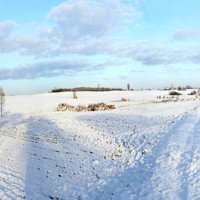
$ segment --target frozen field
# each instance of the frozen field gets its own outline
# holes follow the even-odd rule
[[[179,200],[185,199],[192,200],[200,200],[200,101],[192,96],[188,96],[189,90],[176,102],[160,102],[163,100],[155,98],[159,95],[167,97],[168,91],[134,91],[124,92],[77,92],[78,99],[72,99],[72,93],[47,94],[20,96],[7,96],[6,101],[4,115],[0,120],[0,199],[36,199],[41,200],[52,199],[57,200],[70,199],[125,200],[131,199],[136,200],[150,200],[154,199]],[[102,102],[115,105],[117,109],[110,111],[88,112],[81,113],[69,112],[56,112],[55,110],[59,103],[66,103],[73,105],[86,105],[90,103],[98,103]],[[126,102],[121,102],[122,97],[131,100]]]

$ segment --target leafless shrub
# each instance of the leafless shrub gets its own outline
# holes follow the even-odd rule
[[[3,108],[5,101],[5,94],[3,88],[0,87],[0,106],[1,114],[1,118],[3,115]]]
[[[103,103],[91,104],[87,106],[80,106],[80,105],[76,107],[69,105],[65,103],[60,103],[62,104],[59,104],[56,110],[57,111],[69,111],[80,112],[95,111],[99,111],[110,110],[115,109],[115,106],[113,105],[108,105]]]
[[[80,105],[76,107],[74,111],[79,112],[86,112],[87,111],[87,107],[83,106],[80,106]]]
[[[176,91],[172,91],[168,94],[174,96],[181,95],[182,95],[182,94]]]
[[[120,100],[123,102],[127,102],[131,100],[124,98],[123,98]]]
[[[88,106],[87,110],[90,111],[101,111],[106,110],[115,109],[114,105],[107,105],[103,103],[100,103],[96,104],[92,104],[88,105]]]
[[[196,95],[197,93],[197,91],[193,90],[192,92],[187,95]]]
[[[64,111],[68,110],[69,111],[74,111],[75,107],[67,104],[65,103],[60,103],[57,108],[56,111]]]

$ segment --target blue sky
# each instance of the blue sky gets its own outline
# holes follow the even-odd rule
[[[120,87],[125,88],[128,82],[134,89],[157,88],[161,88],[168,85],[187,85],[200,86],[199,80],[200,72],[200,2],[197,0],[173,0],[169,1],[161,0],[104,0],[100,1],[90,0],[71,0],[67,1],[55,0],[31,0],[0,0],[0,84],[8,94],[29,94],[34,93],[47,92],[56,87],[96,86],[99,84],[106,87]]]

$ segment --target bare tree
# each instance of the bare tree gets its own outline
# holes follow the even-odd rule
[[[1,114],[1,118],[3,115],[3,108],[5,101],[5,94],[3,88],[0,87],[0,106]]]

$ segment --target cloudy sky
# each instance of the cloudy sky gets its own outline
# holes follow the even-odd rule
[[[160,88],[170,84],[179,85],[183,85],[190,84],[196,86],[200,86],[200,0],[97,0],[70,0],[66,1],[56,0],[0,0],[0,84],[8,94],[25,94],[32,93],[47,92],[55,87],[97,86],[99,84],[101,86],[120,87],[125,88],[128,82],[136,89],[143,88]]]

